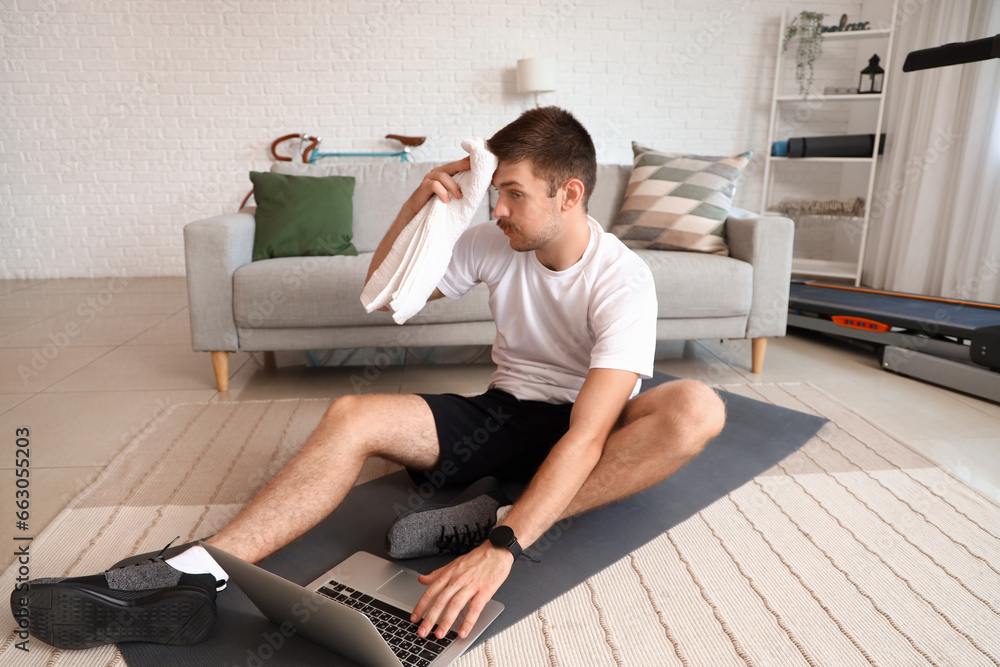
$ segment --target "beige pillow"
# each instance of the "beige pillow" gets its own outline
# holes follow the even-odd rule
[[[633,142],[634,164],[622,207],[615,219],[611,231],[629,247],[635,249],[679,250],[728,255],[724,224],[731,208],[736,184],[753,153],[749,152],[730,157],[691,155],[656,151]]]

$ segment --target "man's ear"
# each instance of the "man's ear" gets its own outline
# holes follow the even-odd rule
[[[585,189],[584,185],[580,179],[574,178],[570,178],[563,186],[564,198],[562,204],[562,210],[567,211],[582,203],[584,195]]]

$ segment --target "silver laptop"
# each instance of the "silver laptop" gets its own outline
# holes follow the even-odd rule
[[[488,602],[469,636],[461,640],[453,630],[440,640],[432,634],[423,639],[416,634],[418,625],[409,622],[410,615],[426,588],[417,579],[419,573],[365,552],[357,552],[306,586],[300,586],[202,541],[203,545],[257,608],[275,624],[290,624],[297,633],[366,667],[444,667],[456,660],[503,610],[503,605],[494,600]]]

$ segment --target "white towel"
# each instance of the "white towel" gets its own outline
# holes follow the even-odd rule
[[[497,158],[486,148],[484,139],[476,137],[463,140],[462,147],[471,155],[471,170],[457,173],[453,178],[461,189],[463,197],[446,203],[436,196],[432,197],[402,231],[393,244],[388,255],[371,277],[361,293],[361,301],[368,314],[387,305],[393,312],[393,319],[401,325],[421,310],[443,277],[449,264],[453,248],[460,235],[468,228],[490,185],[497,166]]]

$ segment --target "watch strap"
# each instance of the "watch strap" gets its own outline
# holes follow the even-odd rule
[[[515,562],[522,553],[522,549],[515,537],[506,547],[510,551],[513,556]]]

